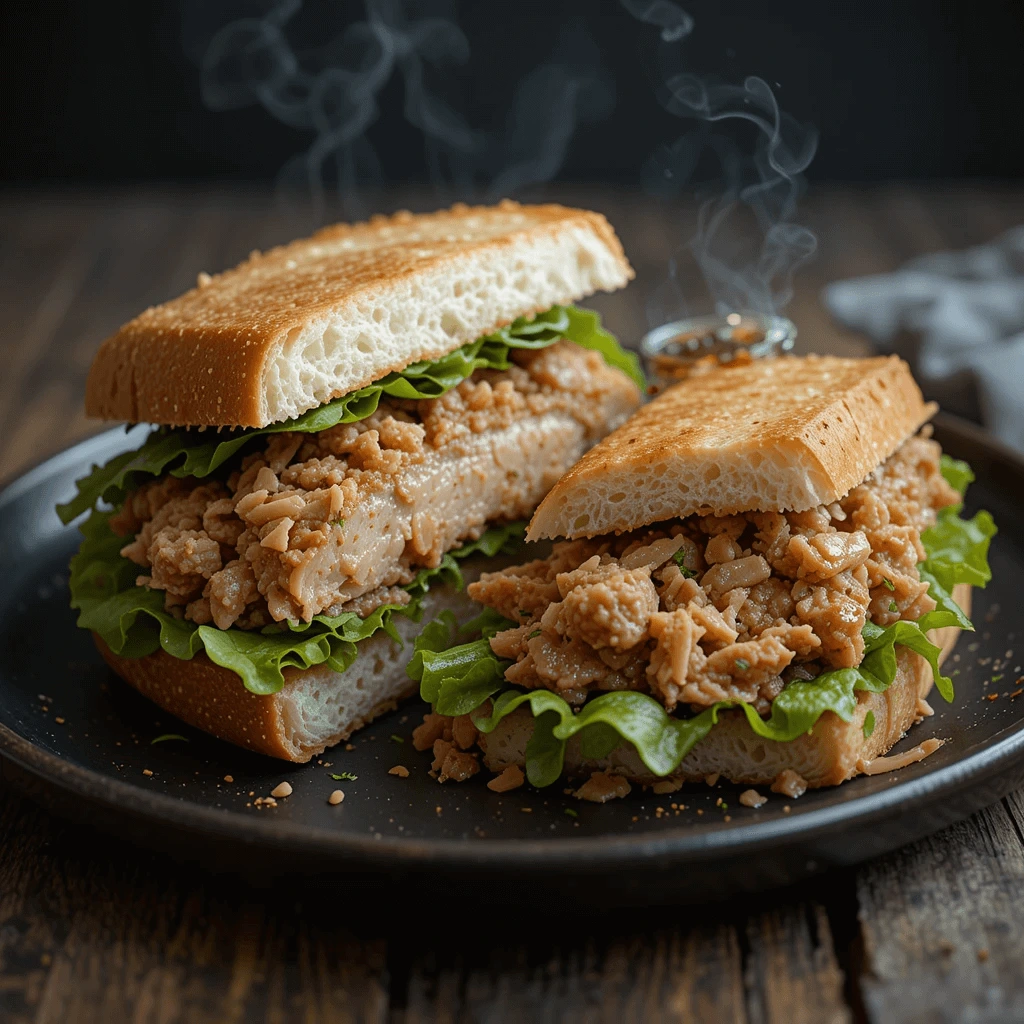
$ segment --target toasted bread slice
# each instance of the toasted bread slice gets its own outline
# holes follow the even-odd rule
[[[285,668],[286,685],[273,696],[250,693],[237,674],[214,663],[203,653],[185,662],[161,650],[144,658],[123,658],[113,653],[94,633],[97,648],[113,671],[151,701],[179,719],[214,736],[253,751],[294,762],[305,762],[390,710],[417,690],[406,672],[414,638],[422,628],[422,624],[397,614],[392,621],[403,643],[397,643],[382,631],[359,643],[356,661],[342,674],[322,664],[306,670]],[[466,622],[480,611],[463,593],[441,586],[424,596],[424,621],[449,608],[460,622]],[[473,567],[467,566],[467,575],[473,576]]]
[[[101,345],[87,380],[86,410],[89,416],[170,425],[259,427],[285,420],[420,360],[437,358],[523,315],[570,303],[596,291],[621,288],[634,276],[613,230],[601,214],[555,206],[523,206],[507,201],[493,207],[457,207],[429,215],[396,214],[353,225],[334,225],[310,237],[251,257],[236,268],[215,276],[201,275],[198,286],[181,297],[145,311]]]
[[[656,777],[642,762],[632,744],[622,744],[600,761],[581,759],[578,736],[566,743],[565,771],[571,776],[607,770],[640,784],[700,781],[715,774],[735,783],[769,785],[786,769],[798,773],[810,788],[837,785],[863,771],[867,763],[885,754],[920,716],[920,703],[933,687],[932,671],[923,657],[901,646],[897,651],[898,668],[896,680],[883,694],[858,691],[858,704],[849,723],[830,711],[821,717],[812,732],[789,742],[768,741],[754,734],[741,711],[726,711],[705,739],[699,742],[670,777]],[[511,764],[524,766],[526,745],[532,735],[534,719],[525,705],[503,719],[493,733],[479,738],[487,768],[499,773]],[[950,653],[961,631],[954,626],[932,632],[931,640],[942,648],[942,661]],[[954,589],[954,598],[969,615],[971,588],[963,583]],[[874,728],[867,737],[863,731],[868,712],[874,714]]]
[[[758,360],[749,364],[724,366],[692,377],[668,389],[584,456],[555,486],[536,511],[527,538],[588,537],[633,530],[649,524],[699,513],[730,514],[746,511],[801,511],[838,500],[889,456],[937,410],[924,401],[907,365],[896,356],[865,359],[808,356]]]

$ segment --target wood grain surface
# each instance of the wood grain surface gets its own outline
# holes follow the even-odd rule
[[[1013,796],[960,825],[855,871],[835,873],[799,888],[702,908],[656,907],[588,922],[566,907],[559,923],[480,921],[469,906],[392,907],[370,896],[334,905],[313,891],[260,890],[118,844],[55,818],[0,785],[0,1022],[308,1022],[628,1021],[810,1024],[839,1022],[1024,1021],[1024,794]],[[106,195],[0,194],[0,431],[0,477],[5,478],[100,428],[80,412],[85,376],[97,343],[140,309],[189,288],[200,270],[214,271],[314,227],[302,211],[286,211],[265,195],[177,192]],[[832,279],[893,269],[915,254],[978,243],[1024,220],[1024,192],[935,188],[818,192],[805,203],[805,218],[819,234],[819,256],[799,272],[789,314],[800,327],[800,349],[849,354],[868,352],[865,340],[836,328],[819,302],[820,289]],[[639,276],[630,290],[594,300],[612,330],[629,344],[641,337],[669,259],[693,229],[693,210],[665,208],[637,195],[580,190],[554,197],[601,208],[616,225]],[[429,196],[382,197],[376,208],[429,208]],[[708,304],[692,284],[693,309]]]

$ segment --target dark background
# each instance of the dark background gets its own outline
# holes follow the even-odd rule
[[[772,83],[785,110],[820,129],[820,148],[808,175],[811,181],[869,182],[888,179],[1017,178],[1024,166],[1024,133],[1019,130],[1020,53],[1024,51],[1024,4],[872,0],[859,3],[790,2],[780,4],[691,0],[682,4],[697,22],[692,36],[674,46],[688,69],[734,81],[754,72]],[[199,62],[216,29],[240,16],[264,14],[273,4],[194,0],[109,0],[68,4],[7,4],[0,50],[5,128],[0,154],[0,179],[12,182],[272,181],[286,160],[309,147],[314,134],[280,124],[258,106],[219,112],[204,107]],[[658,144],[679,135],[684,125],[659,107],[654,91],[668,44],[659,45],[658,30],[635,20],[613,0],[572,3],[561,0],[464,0],[454,4],[404,3],[406,11],[451,9],[468,36],[472,54],[466,64],[441,69],[439,80],[474,125],[500,132],[494,114],[507,108],[515,81],[557,51],[560,29],[575,22],[592,38],[613,102],[594,102],[590,122],[576,127],[559,179],[638,184],[644,162]],[[368,136],[379,157],[381,180],[420,181],[429,177],[421,134],[402,118],[402,83],[396,76],[378,95],[379,115]],[[310,1],[289,24],[289,36],[304,60],[364,12],[358,0]]]

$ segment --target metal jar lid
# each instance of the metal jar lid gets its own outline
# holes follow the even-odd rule
[[[692,317],[664,324],[648,332],[641,341],[640,349],[654,393],[712,365],[779,355],[793,348],[797,334],[795,325],[784,317],[754,313],[732,313],[725,315],[712,315]]]

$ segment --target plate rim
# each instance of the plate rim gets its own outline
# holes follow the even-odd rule
[[[892,786],[869,794],[784,817],[729,823],[708,820],[699,830],[669,827],[657,833],[502,839],[467,837],[413,837],[329,832],[320,827],[274,817],[250,815],[228,808],[209,807],[144,789],[135,784],[71,763],[39,746],[0,721],[0,756],[36,779],[71,796],[99,804],[106,812],[155,822],[162,827],[199,831],[210,837],[246,845],[269,847],[296,857],[303,854],[347,864],[362,863],[378,872],[417,869],[520,869],[542,862],[549,873],[595,873],[663,859],[682,865],[714,856],[744,855],[799,844],[806,848],[829,838],[835,824],[860,829],[925,806],[944,796],[950,798],[1003,773],[1014,758],[1024,753],[1024,715],[975,752],[913,779],[895,780]],[[10,501],[70,463],[79,465],[93,452],[107,451],[117,434],[127,439],[123,426],[90,437],[38,463],[7,482],[0,491],[0,511]],[[945,431],[988,449],[998,460],[1010,462],[1024,477],[1024,457],[972,423],[941,413],[935,421]]]

